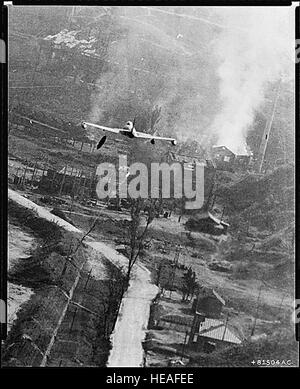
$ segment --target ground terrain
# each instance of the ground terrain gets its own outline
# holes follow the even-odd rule
[[[8,316],[10,320],[10,330],[3,348],[3,365],[33,366],[105,366],[108,357],[110,346],[109,337],[115,322],[121,297],[120,282],[122,276],[103,254],[89,246],[80,244],[75,228],[70,225],[70,231],[66,231],[53,222],[43,219],[42,208],[37,212],[24,208],[20,201],[29,201],[15,192],[10,192],[9,212],[10,232],[15,237],[9,240],[10,251],[8,277],[9,283],[9,297]],[[108,307],[107,300],[108,296],[110,303]],[[27,234],[31,230],[31,237]],[[24,257],[26,247],[27,251]]]
[[[229,317],[229,323],[241,339],[249,339],[255,322],[255,334],[271,336],[280,328],[288,333],[292,331],[291,315],[293,302],[294,268],[294,248],[293,235],[294,205],[293,193],[294,181],[293,166],[287,165],[264,176],[218,172],[216,195],[213,210],[218,216],[226,206],[225,218],[230,224],[228,235],[219,237],[188,230],[185,225],[190,216],[185,214],[179,222],[179,211],[175,210],[170,218],[156,218],[150,225],[147,237],[148,246],[141,253],[140,264],[148,269],[153,283],[157,283],[157,269],[162,260],[167,261],[170,271],[165,277],[171,277],[176,250],[181,244],[178,266],[193,267],[200,285],[212,287],[227,301],[222,318]],[[95,218],[99,218],[89,238],[105,244],[113,250],[125,245],[125,256],[130,214],[124,209],[120,211],[108,210],[101,201],[95,206],[72,199],[68,196],[56,194],[52,203],[45,204],[41,201],[45,194],[41,194],[35,185],[29,184],[33,169],[41,171],[50,167],[59,171],[68,164],[94,175],[97,164],[102,161],[112,161],[118,154],[119,145],[112,141],[108,149],[102,153],[82,152],[71,145],[55,141],[54,135],[72,139],[72,129],[66,129],[64,134],[53,134],[41,129],[37,134],[26,127],[22,129],[11,126],[9,137],[9,157],[10,187],[50,211],[56,206],[80,231],[88,231]],[[9,280],[12,328],[10,332],[13,340],[31,308],[31,303],[35,307],[53,291],[40,286],[41,280],[30,279],[31,273],[24,272],[24,265],[33,252],[33,259],[39,244],[46,244],[41,237],[22,222],[20,215],[15,214],[10,220],[10,261]],[[148,365],[166,365],[171,357],[181,353],[184,333],[152,329],[147,335],[157,340],[152,350],[146,348]],[[92,348],[96,338],[100,347],[95,350],[83,352],[79,341],[78,355],[82,352],[87,356],[84,361],[70,361],[70,355],[74,350],[61,357],[61,348],[57,349],[52,364],[65,365],[106,364],[109,346],[106,338],[102,339],[93,322],[91,331],[84,335]],[[183,270],[178,267],[175,272],[174,292],[167,291],[158,301],[163,315],[172,312],[189,317],[191,301],[182,304],[180,288]],[[107,264],[99,265],[98,254],[84,246],[84,255],[88,258],[83,270],[94,279],[93,290],[105,289]],[[69,100],[69,112],[64,112],[65,102],[56,102],[55,111],[60,118],[71,117],[76,110],[75,120],[80,120],[78,110]],[[62,338],[69,342],[68,326],[73,322],[74,309],[66,315],[62,327]],[[28,170],[24,176],[29,182],[20,187],[12,181],[17,170],[22,174],[26,165]],[[89,322],[83,314],[75,325],[78,335]],[[84,282],[78,286],[80,299],[85,300]],[[228,266],[226,271],[216,270],[218,264],[225,260]],[[32,94],[30,98],[38,110],[39,104],[45,108],[42,97],[38,103]],[[46,281],[53,280],[46,260]],[[87,141],[85,134],[77,133],[78,139]],[[52,258],[59,254],[53,249],[48,255]],[[99,349],[104,344],[104,355]],[[145,329],[138,335],[144,337]],[[166,345],[174,345],[167,350]],[[47,94],[45,101],[50,99]]]

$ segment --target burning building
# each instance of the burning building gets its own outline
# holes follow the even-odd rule
[[[247,169],[252,161],[252,153],[242,154],[236,154],[227,147],[223,145],[218,146],[213,146],[212,151],[212,158],[215,164],[217,169],[230,171],[241,170]]]

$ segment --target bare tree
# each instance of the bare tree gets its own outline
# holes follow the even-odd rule
[[[131,199],[131,218],[129,230],[129,248],[130,250],[128,260],[127,276],[127,280],[129,281],[132,269],[139,257],[147,234],[149,225],[153,220],[155,216],[157,207],[157,200],[147,200],[140,198],[136,199]],[[145,222],[143,225],[143,218]]]
[[[188,301],[189,297],[191,297],[192,298],[197,288],[196,274],[195,273],[190,266],[187,271],[184,275],[183,277],[182,292],[182,301]]]
[[[103,308],[102,317],[103,317],[102,328],[104,332],[104,336],[107,338],[109,337],[114,326],[117,316],[122,298],[127,286],[127,281],[119,270],[115,267],[111,267],[109,272],[110,272],[109,278],[107,282],[107,293],[104,299],[100,299]]]

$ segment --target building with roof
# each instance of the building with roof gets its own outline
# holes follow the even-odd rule
[[[193,317],[184,315],[185,316],[182,316],[174,314],[170,314],[163,316],[161,316],[158,322],[158,327],[162,327],[165,329],[167,329],[185,333],[190,331],[193,321]]]
[[[189,344],[192,345],[194,342],[194,336],[199,333],[199,329],[202,323],[209,319],[215,320],[220,318],[223,306],[226,304],[224,300],[213,288],[202,287],[199,292],[197,296],[194,300],[192,305],[192,309],[194,316],[190,332]]]
[[[212,153],[213,159],[218,169],[223,170],[230,170],[232,169],[235,158],[235,154],[227,147],[222,145],[223,146],[213,146],[212,149]]]
[[[225,322],[219,320],[208,318],[203,321],[199,321],[198,326],[190,337],[189,344],[193,349],[197,351],[210,352],[216,349],[216,348],[225,347],[233,345],[238,345],[242,343],[241,339],[229,328],[228,322],[224,323]]]
[[[234,168],[237,169],[245,169],[252,165],[253,161],[253,155],[252,153],[248,155],[236,155],[234,163]]]
[[[194,231],[208,233],[214,235],[219,235],[226,234],[229,226],[229,224],[220,219],[216,218],[210,211],[206,210],[201,211],[195,216],[189,219],[186,224],[187,228]]]
[[[195,155],[191,155],[179,154],[175,152],[171,151],[167,152],[166,160],[170,163],[177,162],[183,165],[185,170],[195,170],[196,165],[200,165],[205,167],[206,168],[211,168],[211,165],[208,164],[206,159],[199,157],[201,156]]]
[[[218,146],[212,146],[212,158],[215,164],[217,169],[222,170],[233,171],[238,169],[242,170],[247,168],[252,161],[253,156],[251,152],[247,152],[244,154],[236,154],[227,147],[223,145]]]

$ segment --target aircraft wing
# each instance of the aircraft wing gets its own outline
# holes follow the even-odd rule
[[[87,126],[89,126],[100,129],[104,131],[106,131],[114,133],[119,133],[125,131],[129,131],[129,130],[118,128],[112,128],[103,126],[88,122],[82,122],[82,126],[83,128],[87,128]]]
[[[176,140],[175,138],[163,137],[153,135],[139,132],[137,132],[136,135],[136,137],[145,139],[149,139],[160,140],[165,141],[176,142]]]

